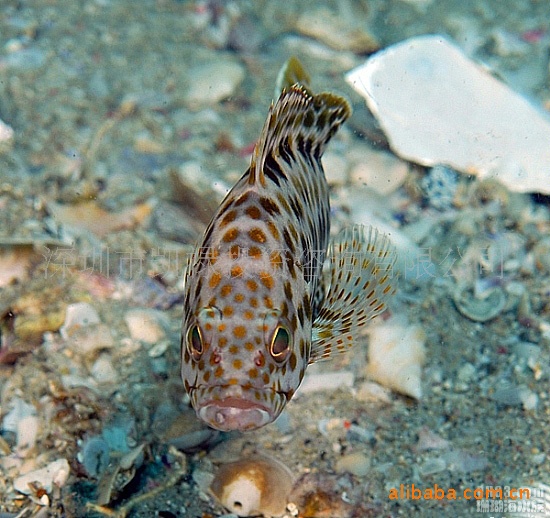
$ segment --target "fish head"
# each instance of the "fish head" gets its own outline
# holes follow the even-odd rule
[[[296,319],[289,320],[280,309],[263,309],[250,318],[250,313],[236,311],[229,317],[216,307],[204,307],[190,317],[182,335],[182,376],[192,404],[199,418],[213,428],[224,431],[237,430],[244,431],[257,429],[274,421],[291,398],[303,378],[308,361],[307,355],[310,343],[311,330],[294,329],[292,324]]]

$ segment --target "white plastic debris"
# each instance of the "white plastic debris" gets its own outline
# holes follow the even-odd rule
[[[349,72],[346,77],[347,82],[365,98],[370,109],[379,121],[388,138],[394,152],[405,159],[427,166],[444,164],[465,173],[497,178],[512,191],[550,193],[548,174],[550,167],[550,118],[464,55],[460,49],[443,36],[430,35],[412,38],[390,47],[370,57],[365,64]]]

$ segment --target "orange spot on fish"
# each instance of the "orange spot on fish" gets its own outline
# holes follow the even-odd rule
[[[273,268],[281,268],[282,266],[282,258],[279,252],[272,252],[270,255],[270,262]]]
[[[242,276],[243,272],[243,271],[242,267],[238,266],[233,266],[231,269],[231,277],[238,277]]]
[[[262,252],[260,248],[255,246],[253,246],[248,249],[248,256],[254,259],[260,259],[262,255]]]
[[[237,212],[234,210],[230,210],[230,211],[226,213],[223,217],[220,222],[220,226],[223,228],[236,219]]]
[[[261,218],[261,211],[255,206],[249,206],[245,211],[246,214],[251,218],[256,220]]]
[[[240,196],[236,199],[235,204],[237,206],[239,206],[246,202],[249,196],[249,194],[250,193],[246,192]]]
[[[214,272],[211,276],[209,280],[209,286],[211,289],[215,289],[219,284],[221,282],[222,276],[219,272]]]
[[[233,227],[226,232],[223,237],[222,240],[227,243],[234,241],[238,236],[239,234],[239,230],[235,227]]]
[[[261,229],[257,227],[254,227],[248,231],[249,238],[256,242],[261,243],[265,243],[267,239],[266,235],[265,234]]]
[[[270,290],[274,287],[274,282],[273,277],[267,272],[264,271],[260,272],[260,280],[263,285],[268,289]]]
[[[269,230],[274,238],[274,239],[279,240],[279,232],[274,222],[270,221],[267,224]]]
[[[221,288],[221,295],[224,297],[226,297],[230,295],[232,291],[232,286],[227,284]]]
[[[236,326],[233,330],[233,335],[235,338],[242,339],[246,337],[247,331],[245,326],[239,325],[240,326]]]

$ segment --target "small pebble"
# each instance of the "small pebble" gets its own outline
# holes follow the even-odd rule
[[[336,471],[340,473],[347,472],[359,477],[363,477],[369,473],[370,469],[370,459],[360,452],[355,452],[342,457],[337,461],[335,467]]]
[[[90,373],[97,383],[102,384],[113,384],[117,383],[119,379],[118,374],[112,363],[112,360],[110,356],[103,353],[94,363],[91,368]]]
[[[364,146],[357,146],[351,150],[351,155],[349,159],[353,164],[350,171],[350,179],[357,185],[364,185],[375,190],[378,194],[386,195],[390,194],[402,185],[408,175],[409,167],[406,162],[385,151],[379,151],[363,145]]]
[[[443,458],[434,458],[425,460],[419,468],[419,473],[424,476],[430,475],[441,472],[447,469],[447,464]]]
[[[465,363],[459,370],[457,374],[458,381],[459,380],[463,382],[467,382],[473,379],[475,375],[476,371],[476,370],[475,366],[470,363]]]
[[[352,388],[354,384],[355,378],[354,374],[350,371],[339,371],[337,372],[332,372],[311,374],[306,372],[306,375],[302,384],[299,389],[300,393],[305,394],[322,391],[333,391],[342,388]]]
[[[420,184],[426,198],[427,203],[432,207],[438,210],[444,210],[449,209],[452,205],[455,194],[458,184],[458,180],[457,173],[453,170],[447,167],[441,165],[437,165],[429,170],[427,174],[422,179]]]
[[[336,16],[328,9],[323,7],[312,9],[306,9],[299,17],[296,22],[296,27],[299,32],[305,35],[316,39],[321,42],[338,51],[349,50],[358,53],[371,53],[376,50],[379,46],[375,38],[365,30],[364,20],[359,19],[345,19],[340,16]]]
[[[18,423],[25,418],[29,416],[36,416],[36,409],[33,405],[26,402],[22,399],[17,397],[12,399],[10,404],[11,410],[4,415],[2,422],[2,430],[17,433],[18,427]]]
[[[114,348],[115,342],[112,336],[110,328],[104,324],[97,325],[91,325],[75,330],[71,335],[67,342],[67,348],[74,352],[78,355],[84,357],[94,357],[100,350]]]
[[[391,401],[391,396],[389,391],[377,383],[366,381],[361,384],[358,389],[355,397],[358,401],[365,402],[375,402],[385,404],[390,404],[392,400]]]
[[[95,324],[99,324],[101,321],[98,313],[92,305],[83,302],[67,305],[65,321],[60,329],[60,333],[63,338],[67,340],[75,331],[83,327]]]
[[[46,52],[40,49],[27,48],[23,48],[11,53],[4,57],[2,61],[4,66],[10,69],[14,72],[23,72],[37,69],[43,66],[46,62]]]
[[[528,405],[533,404],[533,394],[530,390],[526,385],[520,385],[518,386],[510,386],[498,389],[492,394],[491,399],[498,403],[508,406],[518,406],[524,404],[526,401]]]
[[[29,415],[19,420],[17,427],[17,454],[21,457],[26,457],[33,452],[34,447],[35,447],[40,427],[40,421],[38,417],[34,415]]]
[[[128,327],[132,339],[141,341],[150,344],[156,343],[165,338],[165,332],[162,325],[160,324],[158,312],[150,310],[135,309],[129,311],[125,314],[124,319]]]
[[[198,109],[204,106],[213,105],[234,95],[245,75],[245,69],[241,64],[231,59],[227,58],[222,60],[213,61],[209,63],[196,66],[189,71],[190,84],[183,100],[190,109]]]
[[[487,467],[488,463],[487,458],[481,455],[470,454],[470,453],[460,450],[451,450],[443,455],[442,458],[446,463],[448,467],[451,471],[458,471],[464,473],[469,473],[475,471],[482,471]]]
[[[12,150],[13,146],[14,138],[14,132],[12,128],[7,124],[0,120],[0,154],[6,153]]]
[[[434,432],[430,430],[426,427],[422,427],[418,434],[418,442],[416,446],[416,451],[420,452],[428,450],[443,449],[448,449],[450,446],[450,442],[445,439]]]

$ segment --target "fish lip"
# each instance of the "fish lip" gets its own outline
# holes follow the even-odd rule
[[[198,418],[205,422],[212,428],[223,431],[251,431],[262,427],[274,421],[284,405],[277,404],[276,408],[272,408],[252,398],[249,390],[233,385],[220,385],[213,387],[196,387],[196,397],[192,397],[193,404]],[[256,391],[270,394],[274,393],[276,398],[286,402],[284,395],[269,389],[257,390]]]

